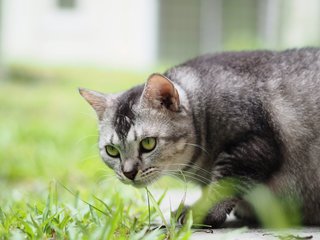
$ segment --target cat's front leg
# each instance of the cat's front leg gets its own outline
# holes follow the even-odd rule
[[[278,155],[279,151],[274,139],[268,135],[265,136],[261,135],[248,135],[246,138],[239,142],[228,147],[226,151],[221,152],[215,161],[215,165],[213,171],[213,177],[218,180],[207,187],[209,190],[203,197],[214,203],[207,216],[203,219],[203,223],[215,227],[221,225],[225,220],[227,215],[236,205],[244,194],[250,191],[253,186],[258,183],[262,183],[267,180],[272,173],[279,167],[279,162]],[[202,203],[200,201],[193,210],[196,214],[196,220],[198,220],[196,211]]]
[[[279,150],[274,139],[268,135],[248,135],[237,143],[229,144],[225,151],[221,152],[215,160],[215,164],[212,173],[213,182],[207,186],[203,188],[203,192],[202,196],[194,205],[189,208],[192,210],[194,225],[201,224],[207,224],[214,227],[219,227],[225,221],[227,213],[231,211],[239,199],[257,183],[262,183],[267,180],[272,173],[277,169],[280,163],[278,158]]]
[[[188,218],[186,214],[190,214],[190,210],[192,210],[192,214],[193,226],[195,227],[218,228],[225,222],[228,214],[232,211],[235,206],[237,202],[237,199],[227,199],[223,201],[218,203],[213,206],[208,210],[203,211],[203,210],[198,208],[197,206],[185,207],[178,219],[178,223],[185,224]]]
[[[203,221],[202,221],[204,225],[214,228],[217,228],[221,226],[226,220],[228,214],[232,211],[235,206],[237,202],[237,199],[227,199],[223,201],[216,204],[211,208],[206,216]]]
[[[230,191],[230,186],[228,185],[227,187],[215,184],[206,186],[202,190],[202,196],[196,203],[189,207],[186,207],[182,212],[179,218],[179,222],[183,224],[188,218],[188,214],[192,213],[193,227],[202,227],[217,228],[221,226],[225,221],[228,215],[232,210],[238,201],[238,198],[234,196]],[[220,190],[217,193],[217,187]]]

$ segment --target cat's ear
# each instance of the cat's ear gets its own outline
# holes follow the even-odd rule
[[[174,85],[169,79],[162,75],[155,73],[157,74],[152,74],[148,79],[146,84],[144,90],[142,97],[142,102],[149,104],[151,107],[160,108],[164,107],[172,111],[179,111],[180,104],[179,95],[177,90]]]
[[[96,112],[98,116],[99,120],[101,120],[106,109],[108,104],[107,98],[105,94],[98,92],[82,88],[79,88],[79,92],[82,96],[93,108]]]

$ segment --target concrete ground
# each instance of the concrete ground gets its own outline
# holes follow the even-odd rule
[[[214,230],[211,232],[197,232],[193,233],[191,239],[198,240],[215,240],[219,239],[232,240],[247,240],[251,239],[254,240],[258,239],[269,240],[302,240],[306,239],[319,240],[320,238],[320,228],[310,228],[292,229],[288,229],[280,231],[276,231],[261,229],[236,229],[224,228],[222,229]]]
[[[303,240],[305,239],[320,240],[320,227],[306,227],[296,228],[281,230],[277,230],[257,228],[252,228],[245,226],[241,225],[241,223],[235,219],[232,213],[228,218],[223,228],[219,229],[205,230],[201,229],[197,230],[195,229],[192,235],[191,239],[198,240],[244,240],[254,239],[273,240]],[[166,218],[169,219],[170,213],[170,209],[175,210],[178,206],[181,201],[184,197],[185,191],[183,190],[169,190],[161,204],[161,208],[164,213]],[[200,196],[200,191],[193,189],[189,189],[186,194],[186,199],[185,204],[190,205],[197,200]],[[153,190],[152,193],[156,198],[160,196],[164,192],[162,191]]]

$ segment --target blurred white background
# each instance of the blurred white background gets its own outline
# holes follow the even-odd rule
[[[162,63],[177,63],[200,54],[217,51],[265,48],[270,49],[278,49],[307,46],[320,46],[320,1],[314,0],[167,0],[0,0],[1,8],[1,58],[3,63],[18,62],[24,62],[38,64],[73,65],[92,65],[96,66],[135,69],[143,69]]]

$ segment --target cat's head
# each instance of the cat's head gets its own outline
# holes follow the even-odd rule
[[[89,90],[80,89],[81,95],[86,99],[96,112],[99,120],[99,146],[100,154],[103,160],[109,167],[113,169],[120,180],[125,183],[139,187],[144,186],[154,181],[164,174],[174,175],[184,168],[189,161],[193,153],[194,133],[192,119],[186,94],[182,89],[164,76],[159,74],[153,74],[148,79],[145,85],[138,86],[127,91],[117,94],[105,94]]]

